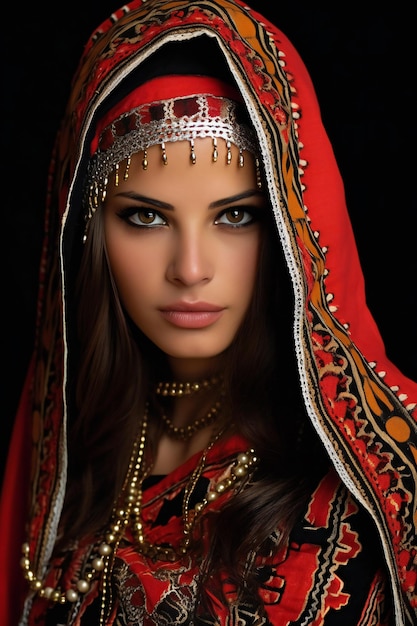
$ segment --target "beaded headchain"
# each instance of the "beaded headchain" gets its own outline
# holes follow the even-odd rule
[[[91,145],[91,156],[87,172],[86,195],[87,223],[105,197],[109,174],[115,172],[115,185],[118,185],[120,164],[125,161],[123,179],[128,179],[131,155],[143,151],[142,167],[145,171],[148,166],[147,149],[154,145],[161,145],[161,161],[167,165],[168,159],[165,143],[186,140],[190,142],[190,161],[193,165],[197,159],[194,147],[194,139],[209,137],[213,140],[212,161],[218,161],[217,139],[223,139],[227,145],[226,164],[230,165],[232,161],[231,144],[239,148],[238,167],[244,167],[244,150],[251,152],[256,158],[257,150],[255,134],[248,124],[240,120],[241,98],[234,88],[217,79],[199,76],[169,76],[155,78],[137,88],[110,110],[97,126],[97,130]]]

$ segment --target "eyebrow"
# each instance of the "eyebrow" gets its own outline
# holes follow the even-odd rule
[[[209,204],[209,208],[215,208],[248,198],[255,196],[263,196],[263,194],[260,190],[256,189],[250,189],[243,192],[226,198],[215,201]]]
[[[132,191],[116,193],[115,195],[119,197],[125,197],[136,201],[145,203],[160,208],[167,210],[174,210],[174,206],[172,204],[142,195]],[[216,208],[258,195],[259,196],[263,195],[261,191],[257,189],[250,189],[238,194],[217,200],[209,204],[209,208]]]

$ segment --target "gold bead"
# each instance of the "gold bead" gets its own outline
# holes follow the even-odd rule
[[[232,474],[237,477],[239,478],[244,477],[247,473],[248,470],[246,466],[242,465],[238,465],[234,468],[232,468]]]
[[[56,602],[60,602],[62,598],[59,590],[53,590],[51,596],[50,596],[52,601]]]
[[[52,596],[54,592],[54,590],[53,588],[48,586],[43,589],[43,596],[48,599],[50,599]]]
[[[93,559],[92,564],[92,565],[96,571],[102,571],[104,568],[104,563],[103,559],[97,557]]]
[[[147,151],[148,150],[144,149],[144,153],[142,163],[142,167],[145,171],[147,169],[148,165],[147,155]]]
[[[218,494],[224,493],[223,492],[226,490],[226,486],[225,481],[221,481],[216,485],[215,489]]]
[[[103,542],[99,547],[98,551],[101,556],[107,556],[111,554],[113,550],[111,546]]]
[[[29,570],[30,566],[30,562],[28,558],[27,557],[23,557],[20,559],[20,563],[21,567],[27,570]]]
[[[77,585],[76,585],[79,592],[85,594],[90,589],[90,585],[88,581],[81,579],[79,581],[78,579]]]
[[[76,590],[72,589],[68,589],[65,594],[66,599],[70,602],[73,603],[77,601],[79,596]]]

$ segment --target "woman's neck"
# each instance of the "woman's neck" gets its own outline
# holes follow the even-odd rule
[[[171,357],[168,357],[168,364],[171,371],[171,380],[179,382],[192,382],[209,378],[218,373],[223,371],[224,363],[224,358],[223,354],[218,356],[206,359],[193,358],[187,359],[179,359]]]
[[[155,460],[153,467],[153,474],[167,474],[183,463],[194,454],[204,449],[218,432],[225,421],[225,393],[223,379],[217,374],[207,378],[199,378],[191,380],[175,381],[175,387],[172,381],[166,381],[156,387],[155,402],[152,403],[150,417],[152,421],[152,410],[155,414],[153,418],[161,420],[161,434],[158,441]]]

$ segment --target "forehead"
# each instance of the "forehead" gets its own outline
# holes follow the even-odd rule
[[[239,165],[239,149],[233,145],[228,148],[223,140],[217,140],[216,145],[211,138],[197,138],[192,144],[188,141],[167,142],[164,146],[154,145],[144,151],[133,154],[129,164],[125,161],[120,164],[118,173],[114,172],[110,175],[107,193],[108,200],[118,194],[133,191],[152,196],[171,203],[174,198],[189,199],[196,201],[205,199],[212,202],[219,198],[233,195],[252,188],[256,190],[256,171],[254,158],[248,151],[243,153],[243,165]]]

